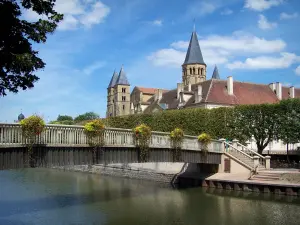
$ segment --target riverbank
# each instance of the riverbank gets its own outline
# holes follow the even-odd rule
[[[183,163],[144,163],[142,164],[120,164],[98,165],[59,166],[53,168],[67,171],[84,172],[110,176],[130,178],[133,179],[153,181],[162,183],[175,185],[180,188],[199,187],[204,187],[229,190],[262,193],[272,193],[281,195],[300,196],[300,173],[293,171],[272,171],[275,173],[281,174],[280,179],[275,181],[265,181],[249,180],[245,174],[230,174],[226,173],[204,174],[197,171],[197,166],[190,165],[188,171],[182,172],[184,165]]]
[[[112,164],[104,165],[100,164],[96,165],[87,165],[65,166],[55,166],[51,168],[68,171],[85,172],[118,177],[122,177],[134,179],[145,180],[158,182],[165,183],[174,183],[174,179],[180,171],[183,166],[183,163],[144,163],[140,164],[136,163],[130,164]]]

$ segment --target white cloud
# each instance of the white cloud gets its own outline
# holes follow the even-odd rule
[[[105,66],[106,64],[105,62],[101,61],[97,61],[83,69],[83,73],[87,75],[89,75],[101,68]]]
[[[79,0],[57,0],[55,4],[55,5],[54,9],[58,12],[64,14],[79,15],[85,13],[85,6],[84,2],[83,2]]]
[[[221,14],[222,15],[230,15],[234,12],[230,9],[226,9],[222,11]]]
[[[91,27],[92,25],[102,23],[107,15],[110,13],[110,8],[102,3],[101,2],[97,2],[92,6],[92,10],[89,12],[85,14],[80,18],[80,22],[87,27]]]
[[[226,36],[212,35],[202,39],[201,38],[199,42],[202,49],[221,49],[229,52],[236,53],[270,53],[279,52],[283,50],[286,46],[286,44],[283,40],[279,39],[271,40],[267,40],[247,33],[241,32],[235,32],[230,36]],[[182,49],[187,49],[189,42],[187,41],[179,41],[171,44],[172,47]]]
[[[258,26],[260,29],[265,30],[273,29],[273,28],[277,27],[277,24],[273,22],[269,22],[265,16],[261,14],[260,16],[259,14]]]
[[[284,12],[280,14],[280,20],[284,20],[296,18],[298,17],[298,13],[289,14]]]
[[[295,70],[296,75],[299,75],[300,77],[300,64]]]
[[[281,69],[290,67],[293,63],[300,62],[300,57],[293,53],[283,52],[280,57],[258,56],[260,57],[252,58],[248,58],[244,61],[246,62],[236,61],[227,65],[228,68],[233,70],[234,69]]]
[[[66,15],[65,17],[64,15],[64,20],[59,23],[57,29],[60,30],[72,30],[77,29],[79,22],[74,16],[70,15]]]
[[[85,27],[89,28],[92,26],[103,22],[105,18],[109,15],[110,11],[109,7],[100,1],[94,0],[57,0],[54,9],[59,13],[64,14],[64,19],[59,23],[58,28],[60,30],[72,30],[77,29],[80,27]],[[37,21],[41,16],[31,10],[24,10],[23,14],[24,18],[30,21]]]
[[[246,0],[245,3],[245,8],[248,8],[255,11],[263,11],[268,9],[274,6],[277,6],[283,3],[285,1],[283,0]]]
[[[222,64],[226,63],[235,57],[240,56],[246,56],[258,54],[268,54],[273,53],[280,52],[286,47],[286,43],[280,39],[272,40],[268,40],[261,38],[242,32],[234,32],[232,36],[222,36],[214,35],[202,38],[199,41],[204,59],[208,65],[218,64]],[[183,63],[188,46],[189,42],[187,41],[179,41],[171,44],[171,48],[162,49],[155,52],[151,54],[148,58],[154,65],[159,66],[174,66],[179,67]]]
[[[158,26],[162,26],[163,25],[163,21],[161,20],[154,20],[152,23],[153,25]]]
[[[152,61],[155,66],[174,66],[179,67],[182,62],[185,56],[185,53],[181,51],[178,51],[174,49],[162,49],[153,53],[149,56],[148,57],[147,56],[148,60]]]
[[[190,18],[191,17],[205,16],[205,15],[213,13],[218,7],[214,2],[210,1],[199,1],[192,4],[188,7],[187,14]]]

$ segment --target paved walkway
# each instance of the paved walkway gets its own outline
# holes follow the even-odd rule
[[[182,177],[196,179],[202,179],[220,181],[227,181],[246,183],[258,184],[273,185],[298,186],[300,187],[300,174],[299,170],[285,169],[278,169],[274,170],[268,170],[260,171],[264,173],[277,174],[297,174],[298,182],[291,182],[287,180],[250,180],[248,179],[250,174],[240,173],[242,174],[236,173],[238,174],[226,173],[218,173],[210,175],[206,175],[197,173],[185,173],[181,175]]]
[[[268,181],[250,180],[248,179],[249,175],[247,174],[239,174],[221,173],[217,173],[206,178],[206,180],[231,181],[248,183],[266,184],[275,185],[300,186],[300,183],[292,182],[285,180]],[[299,179],[300,178],[300,174],[299,170],[286,170],[282,169],[284,170],[276,170],[262,171],[264,172],[278,174],[298,174]]]

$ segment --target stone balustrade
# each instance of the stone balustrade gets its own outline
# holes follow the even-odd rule
[[[41,134],[37,136],[37,143],[55,147],[63,146],[70,147],[81,147],[88,146],[86,134],[85,136],[83,126],[65,125],[46,125],[45,130]],[[20,124],[16,123],[12,124],[4,123],[0,123],[0,148],[7,147],[18,147],[23,145],[24,141],[22,137],[22,132]],[[105,139],[105,146],[110,147],[110,146],[117,147],[134,147],[133,131],[129,129],[111,128],[106,128],[104,133]],[[164,148],[166,149],[171,148],[170,133],[153,131],[150,142],[150,148]],[[196,136],[190,136],[186,135],[183,142],[182,147],[183,150],[201,151],[201,147]],[[208,146],[208,152],[223,152],[222,142],[214,139]]]

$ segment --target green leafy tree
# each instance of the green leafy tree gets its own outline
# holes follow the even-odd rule
[[[280,110],[279,125],[278,134],[277,138],[283,141],[286,145],[287,155],[287,159],[289,160],[288,156],[289,146],[291,144],[299,143],[300,141],[300,99],[287,99],[289,100],[284,100],[280,102],[279,106]]]
[[[84,121],[91,120],[99,119],[100,117],[99,115],[93,112],[88,112],[83,114],[82,114],[74,118],[74,122],[76,123]]]
[[[72,116],[64,115],[58,115],[56,122],[57,121],[73,121],[73,117]]]
[[[234,128],[234,132],[236,137],[241,140],[249,140],[253,136],[255,139],[258,151],[261,154],[263,150],[267,147],[267,145],[277,137],[278,130],[279,104],[262,104],[260,105],[247,105],[237,106],[234,110],[234,115],[231,121],[231,127]]]
[[[57,26],[58,22],[63,19],[63,15],[56,12],[53,8],[56,0],[0,0],[0,21],[2,21],[0,28],[0,96],[5,96],[7,91],[17,93],[20,88],[24,90],[34,87],[34,83],[39,79],[36,75],[36,71],[45,67],[45,63],[38,56],[38,51],[32,50],[32,43],[45,43],[47,38],[47,33],[53,33]],[[22,7],[25,11],[30,9],[46,19],[40,19],[35,22],[31,22],[21,19],[22,11]]]

